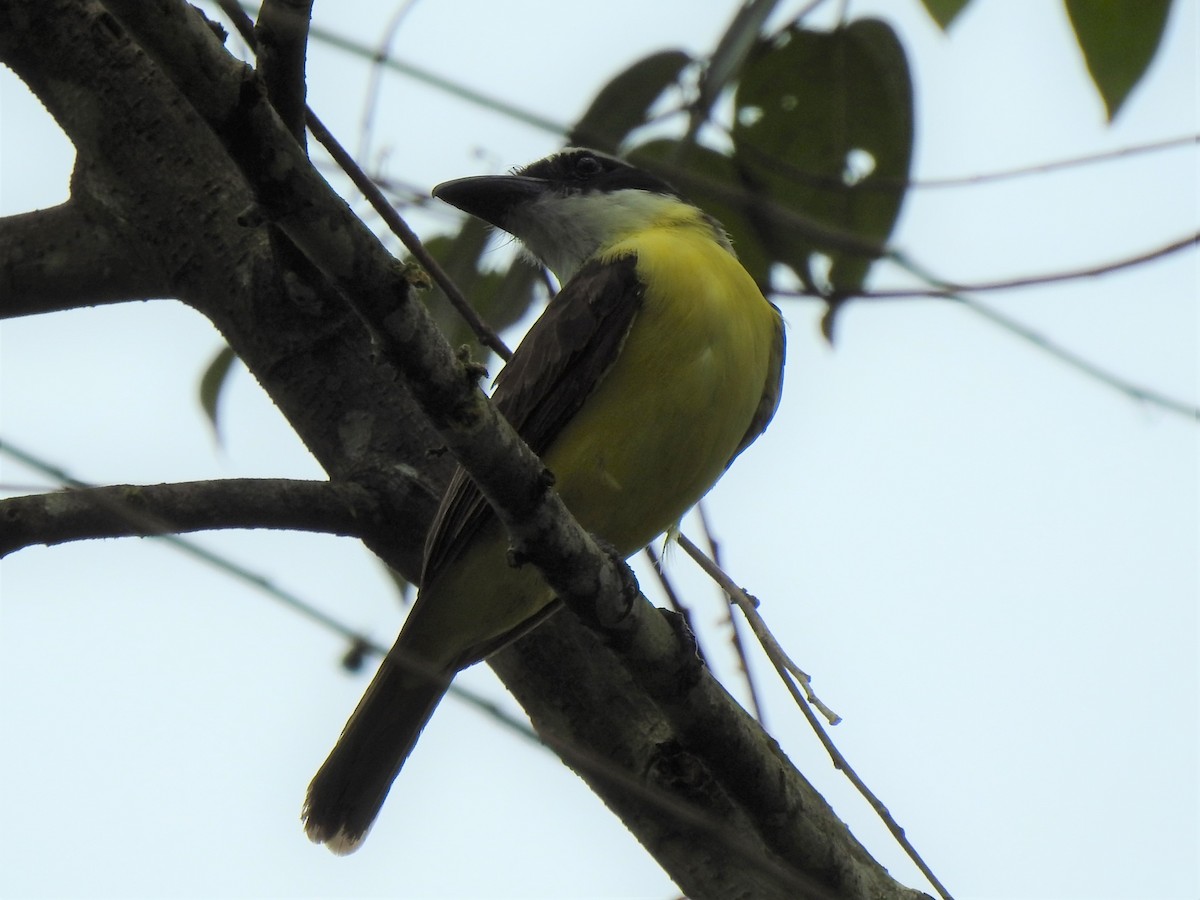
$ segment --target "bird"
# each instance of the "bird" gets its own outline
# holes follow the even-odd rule
[[[494,381],[493,403],[552,473],[554,489],[581,525],[625,559],[671,529],[711,489],[733,460],[765,430],[780,403],[786,335],[782,316],[739,262],[724,228],[659,176],[616,157],[583,147],[569,147],[509,174],[463,177],[435,186],[433,196],[515,237],[527,255],[550,270],[561,286]],[[455,674],[527,632],[561,606],[534,566],[514,566],[505,530],[467,473],[460,467],[450,482],[427,537],[419,593],[397,638],[307,792],[301,818],[308,837],[342,856],[358,848],[378,814],[391,787]]]

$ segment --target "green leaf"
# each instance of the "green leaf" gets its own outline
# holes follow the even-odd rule
[[[925,7],[931,16],[943,31],[947,30],[951,24],[967,4],[968,0],[923,0]]]
[[[221,437],[219,422],[219,400],[224,387],[227,383],[232,366],[237,358],[233,350],[225,345],[212,359],[203,372],[199,386],[199,399],[203,410],[211,426],[216,440],[220,445]]]
[[[1108,121],[1113,120],[1131,91],[1144,75],[1160,44],[1170,7],[1170,0],[1065,0],[1066,9],[1090,74],[1105,104]]]
[[[855,293],[892,232],[907,187],[913,146],[913,104],[911,78],[904,51],[891,27],[879,20],[863,19],[831,32],[816,32],[793,25],[775,37],[761,42],[748,62],[735,96],[734,162],[749,197],[748,214],[771,258],[791,267],[806,285],[833,296]]]
[[[574,145],[590,147],[604,152],[615,153],[620,144],[631,131],[646,123],[649,110],[666,89],[677,81],[680,73],[691,61],[691,57],[682,51],[670,50],[655,53],[636,62],[605,85],[568,136],[568,142]]]

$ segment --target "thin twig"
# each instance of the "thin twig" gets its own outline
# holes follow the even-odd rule
[[[748,615],[747,619],[767,654],[777,666],[793,673],[803,686],[807,700],[834,726],[841,721],[841,717],[822,702],[811,689],[811,677],[794,663],[774,638],[755,609],[758,602],[755,598],[738,585],[694,543],[680,532],[676,539],[685,551],[729,596],[744,612],[747,608],[755,610],[753,616]],[[763,625],[760,633],[757,623]]]
[[[1033,175],[1043,174],[1065,169],[1075,168],[1188,145],[1200,143],[1200,135],[1187,135],[1091,154],[1083,155],[969,176],[951,176],[910,180],[903,183],[907,188],[932,189],[971,186]]]
[[[363,113],[359,136],[358,158],[368,159],[372,134],[382,85],[384,70],[384,62],[389,58],[391,45],[404,21],[416,4],[416,0],[405,0],[392,15],[379,42],[379,46],[370,68],[370,77],[367,85],[363,105]]]
[[[932,274],[898,251],[890,251],[887,255],[894,263],[930,284],[930,288],[864,291],[855,295],[855,299],[876,300],[927,297],[953,301],[1031,344],[1051,356],[1135,401],[1147,403],[1191,419],[1200,420],[1200,408],[1152,389],[1141,386],[1120,377],[1053,341],[1031,328],[967,295],[971,293],[1019,288],[1098,276],[1153,261],[1200,243],[1200,231],[1149,251],[1117,261],[1078,270],[1014,278],[996,282],[969,285],[953,283]],[[772,293],[787,296],[811,296],[805,291],[773,291]]]
[[[724,606],[731,631],[731,638],[748,691],[754,717],[760,724],[764,724],[764,710],[759,698],[758,688],[752,675],[738,617],[734,616],[732,606],[727,602]],[[714,537],[706,511],[705,503],[702,499],[696,507],[711,559],[717,567],[721,567],[719,544]]]
[[[856,298],[872,300],[923,297],[951,297],[964,293],[979,293],[1039,286],[1100,276],[1151,262],[1181,251],[1200,243],[1200,231],[1156,248],[1118,260],[1078,269],[1009,278],[995,281],[970,284],[958,283],[923,274],[920,275],[931,283],[931,287],[911,289],[888,289],[864,291],[856,294]],[[898,264],[912,271],[913,265],[904,254],[894,250],[889,256]]]
[[[677,539],[689,556],[726,591],[746,616],[778,674],[813,729],[836,769],[840,770],[867,801],[898,843],[942,898],[952,900],[951,896],[924,861],[887,808],[858,775],[834,744],[810,705],[825,715],[831,724],[837,724],[840,718],[816,699],[811,692],[809,676],[791,661],[770,632],[756,608],[757,600],[737,584],[684,535],[680,534]]]
[[[1121,378],[1065,348],[1024,324],[966,295],[950,292],[943,297],[957,302],[964,307],[1017,336],[1064,363],[1135,401],[1148,403],[1191,419],[1200,420],[1200,408]],[[949,287],[907,258],[899,254],[893,254],[893,260],[913,274],[934,284]],[[1172,247],[1194,243],[1200,236],[1196,235],[1184,242],[1176,242]],[[1174,251],[1168,248],[1161,248],[1157,255]]]
[[[416,235],[366,174],[346,151],[310,108],[308,114],[309,131],[326,149],[389,227],[445,294],[447,298],[475,334],[480,343],[490,349],[506,361],[511,358],[511,351],[495,331],[488,326],[466,299],[438,262],[427,251]]]

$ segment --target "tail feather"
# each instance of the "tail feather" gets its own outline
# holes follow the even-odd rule
[[[394,662],[389,654],[348,722],[338,742],[310,785],[302,813],[306,833],[313,842],[326,844],[333,853],[344,855],[353,852],[365,837],[379,811],[392,784],[417,741],[419,735],[448,688],[455,670],[426,672]]]

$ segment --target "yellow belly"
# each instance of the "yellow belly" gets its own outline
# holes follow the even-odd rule
[[[646,284],[670,287],[648,290],[616,363],[543,456],[562,499],[583,526],[629,556],[679,520],[717,481],[750,426],[765,387],[780,318],[739,263],[706,235],[688,230],[662,229],[609,248],[606,259],[636,253],[639,278]],[[481,531],[471,547],[424,588],[419,616],[410,617],[400,641],[430,661],[445,662],[460,654],[465,646],[488,645],[543,609],[554,597],[533,567],[511,568],[506,561],[507,537],[494,519]]]
[[[611,258],[637,249],[639,278],[649,285],[670,285],[670,290],[648,290],[618,362],[544,456],[561,496],[583,526],[627,554],[633,553],[671,526],[713,486],[747,431],[766,384],[778,317],[737,261],[707,238],[672,229],[639,236],[636,245],[618,244],[606,255]]]

